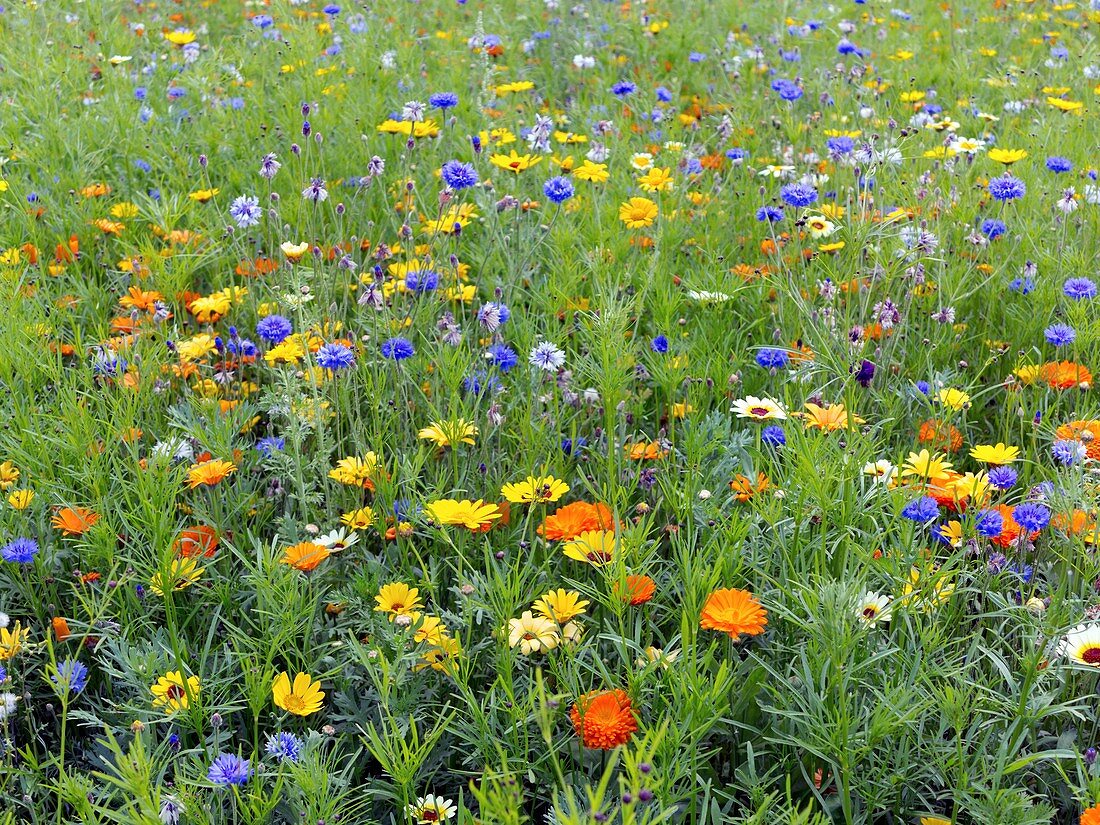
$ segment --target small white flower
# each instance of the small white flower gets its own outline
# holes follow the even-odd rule
[[[0,693],[0,722],[3,722],[15,712],[17,706],[18,698],[16,694],[8,692]]]
[[[857,618],[867,626],[873,626],[881,622],[885,623],[891,621],[892,615],[891,598],[887,595],[877,593],[873,591],[868,591],[857,601],[856,612]]]
[[[0,629],[7,628],[10,623],[10,618],[6,613],[0,612]]]
[[[555,345],[549,342],[541,342],[529,353],[529,363],[536,368],[553,374],[565,364],[565,353]]]

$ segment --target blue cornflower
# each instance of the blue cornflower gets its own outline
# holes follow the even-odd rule
[[[300,758],[304,743],[301,739],[292,733],[286,732],[280,732],[276,734],[269,734],[266,741],[265,749],[266,753],[274,757],[280,762],[288,761],[297,762]]]
[[[0,665],[0,684],[2,684],[7,680],[8,676],[6,668]]]
[[[252,770],[248,761],[235,754],[227,753],[218,755],[213,761],[208,771],[207,778],[213,783],[222,787],[233,785],[240,786],[247,783],[252,774]]]
[[[1052,454],[1055,460],[1065,466],[1073,465],[1087,457],[1087,450],[1084,444],[1075,440],[1057,440],[1052,447]]]
[[[1000,535],[1003,529],[1004,520],[1000,512],[996,510],[982,510],[978,515],[975,522],[975,528],[978,534],[990,538]]]
[[[1064,282],[1063,293],[1068,297],[1075,300],[1091,299],[1097,295],[1097,286],[1089,277],[1072,277]]]
[[[789,354],[785,350],[774,348],[763,348],[756,353],[755,362],[760,366],[766,369],[783,369],[787,367],[789,363]]]
[[[429,97],[429,105],[434,108],[444,110],[457,106],[459,101],[457,94],[451,92],[435,93]]]
[[[1034,291],[1035,287],[1035,281],[1030,277],[1018,277],[1009,282],[1009,290],[1018,292],[1022,295],[1027,295]]]
[[[385,357],[397,361],[403,360],[413,356],[415,354],[415,350],[411,342],[404,338],[400,337],[394,337],[382,343],[381,348],[381,354]]]
[[[258,349],[255,343],[247,339],[232,339],[227,343],[227,348],[230,353],[247,357],[255,357],[258,353]]]
[[[628,96],[636,91],[636,86],[634,83],[627,81],[619,81],[611,86],[611,92],[620,98]]]
[[[811,186],[799,183],[794,183],[783,186],[780,191],[780,196],[784,202],[791,206],[800,208],[809,206],[816,202],[818,197],[816,190]]]
[[[251,21],[254,26],[261,29],[265,29],[270,27],[273,25],[274,21],[272,16],[267,14],[259,14],[254,16],[253,16]]]
[[[488,302],[479,308],[477,315],[477,322],[491,332],[494,331],[509,320],[511,314],[509,309],[505,304],[498,302]]]
[[[1050,510],[1043,505],[1027,502],[1017,506],[1013,512],[1013,518],[1021,527],[1031,532],[1041,530],[1049,523],[1051,516]]]
[[[230,215],[234,220],[239,228],[247,228],[258,224],[262,215],[262,210],[259,205],[258,197],[247,195],[241,195],[234,200],[229,209]]]
[[[689,62],[693,63],[697,63],[701,62],[706,59],[706,54],[702,52],[689,52]]]
[[[918,391],[922,394],[926,396],[930,395],[931,387],[929,382],[921,380],[916,382],[915,386]]]
[[[725,157],[737,164],[744,160],[749,154],[747,150],[737,147],[729,149],[724,153]]]
[[[0,556],[4,561],[22,564],[31,563],[39,550],[38,542],[31,538],[19,537],[0,548]]]
[[[907,504],[903,509],[901,515],[905,518],[924,524],[934,521],[939,515],[938,505],[932,497],[927,496],[915,499]]]
[[[543,190],[546,197],[552,202],[556,204],[560,204],[574,196],[575,192],[573,185],[567,178],[561,176],[557,176],[548,180],[544,185]]]
[[[1066,158],[1057,156],[1053,156],[1046,159],[1046,168],[1051,171],[1057,173],[1063,173],[1071,171],[1073,167],[1072,162]]]
[[[795,83],[789,80],[783,79],[774,80],[771,86],[772,90],[776,92],[782,100],[793,101],[797,100],[803,96],[803,90]]]
[[[142,159],[136,159],[134,162],[134,166],[143,172],[147,172],[151,171],[152,167],[148,162]]]
[[[851,137],[843,136],[827,138],[826,145],[830,152],[836,155],[845,155],[851,153],[854,149],[854,141]]]
[[[651,340],[650,347],[653,352],[660,354],[664,354],[668,352],[669,348],[669,342],[666,336],[662,335],[658,335]]]
[[[761,222],[766,221],[772,223],[781,221],[784,217],[783,208],[770,205],[766,205],[759,208],[756,213],[756,219]]]
[[[658,101],[663,102],[670,102],[674,99],[672,93],[665,86],[658,86],[655,90],[655,94]]]
[[[483,391],[487,394],[492,394],[502,389],[503,385],[498,377],[479,370],[473,374],[463,379],[463,388],[465,392],[475,395],[480,395]]]
[[[587,439],[581,436],[577,436],[574,440],[567,437],[562,439],[561,443],[561,447],[564,454],[570,456],[579,454],[587,444]]]
[[[981,233],[991,240],[995,239],[1005,234],[1007,230],[1007,226],[1003,221],[996,219],[985,219],[981,225]]]
[[[991,485],[1000,490],[1007,490],[1013,487],[1016,483],[1018,478],[1018,474],[1016,470],[1010,466],[1006,465],[990,468],[988,474],[988,478]]]
[[[787,442],[785,432],[781,426],[775,425],[770,425],[762,429],[761,434],[761,442],[767,446],[778,447],[784,446]]]
[[[507,372],[518,363],[518,357],[515,351],[506,344],[500,343],[490,347],[486,354],[486,358],[490,364],[494,365],[502,372]]]
[[[439,281],[439,277],[438,273],[432,270],[411,270],[407,272],[404,285],[407,290],[415,292],[426,292],[434,290],[438,287]]]
[[[346,369],[353,365],[355,358],[353,351],[344,344],[336,343],[328,343],[319,348],[316,357],[318,365],[327,370],[336,371]]]
[[[272,344],[279,344],[291,334],[293,328],[291,322],[285,317],[273,314],[265,317],[257,323],[256,334],[262,339]]]
[[[83,690],[87,682],[88,670],[86,666],[78,660],[70,658],[58,664],[55,672],[51,677],[54,684],[65,688],[76,695]]]
[[[455,160],[450,160],[443,164],[441,171],[441,176],[445,184],[453,189],[458,190],[471,187],[477,184],[479,179],[476,171],[472,165]]]
[[[1048,343],[1058,347],[1069,345],[1076,339],[1076,332],[1071,326],[1059,323],[1055,323],[1047,327],[1044,331],[1044,335]]]
[[[285,448],[285,437],[268,436],[257,442],[256,448],[262,455],[269,456],[277,452],[282,452]]]
[[[1008,201],[1023,197],[1027,190],[1023,181],[1010,175],[1005,175],[1000,177],[991,179],[988,184],[988,190],[992,198],[999,201]]]

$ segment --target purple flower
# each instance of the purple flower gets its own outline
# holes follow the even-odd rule
[[[214,784],[225,787],[233,785],[241,786],[247,783],[253,773],[248,760],[244,759],[237,755],[228,753],[218,755],[213,761],[208,771],[207,778]]]
[[[278,161],[275,153],[267,153],[262,159],[259,174],[262,177],[269,180],[273,179],[281,167],[281,163]]]
[[[272,344],[278,344],[290,335],[293,328],[290,321],[281,315],[273,314],[265,317],[257,323],[256,334],[262,339]]]
[[[801,208],[809,206],[816,202],[818,196],[816,190],[811,186],[799,183],[794,183],[783,186],[780,191],[780,196],[784,202],[793,207]]]
[[[229,212],[239,228],[247,228],[258,224],[262,215],[262,210],[259,206],[258,198],[248,195],[241,195],[232,202]]]
[[[1090,299],[1096,296],[1097,292],[1096,284],[1090,279],[1086,277],[1075,277],[1069,279],[1064,283],[1063,292],[1067,297],[1076,300]]]
[[[476,171],[472,165],[455,160],[450,160],[443,164],[441,171],[441,177],[445,184],[455,190],[459,190],[471,187],[477,184],[479,179]]]
[[[345,345],[337,343],[328,343],[319,348],[316,358],[318,365],[323,368],[334,372],[348,368],[353,365],[355,359],[353,351]]]
[[[1052,447],[1052,455],[1059,463],[1065,466],[1069,466],[1077,463],[1087,457],[1087,450],[1084,444],[1075,440],[1057,440]]]
[[[546,181],[543,190],[546,197],[552,202],[556,204],[560,204],[574,196],[575,192],[573,185],[567,178],[561,176],[557,176]]]
[[[415,354],[415,350],[411,342],[404,338],[400,337],[395,337],[383,342],[380,349],[383,356],[396,361],[407,359]]]
[[[38,542],[31,538],[20,537],[3,546],[0,550],[0,556],[4,561],[22,564],[31,563],[39,550]]]
[[[1000,177],[991,179],[988,184],[988,191],[995,200],[1006,201],[1017,199],[1023,197],[1027,190],[1023,181],[1010,175],[1005,175]]]
[[[935,500],[929,496],[919,498],[915,499],[907,504],[903,509],[901,515],[905,518],[924,524],[930,523],[938,517],[939,513],[938,506]]]
[[[1048,508],[1043,505],[1027,502],[1017,506],[1013,512],[1013,518],[1021,527],[1031,532],[1039,531],[1049,523],[1051,514]]]
[[[1048,343],[1058,347],[1065,346],[1073,343],[1076,338],[1076,331],[1071,327],[1065,324],[1057,323],[1049,326],[1044,330],[1044,335]]]

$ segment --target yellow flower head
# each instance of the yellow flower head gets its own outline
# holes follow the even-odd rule
[[[966,392],[953,388],[942,388],[937,395],[937,400],[946,407],[954,411],[960,411],[964,409],[969,405],[970,397]]]
[[[23,510],[30,506],[35,497],[34,491],[29,489],[14,490],[8,497],[9,504],[16,510]]]
[[[532,607],[538,614],[563,626],[576,617],[585,613],[585,608],[591,602],[581,599],[579,592],[562,589],[550,591],[534,602]]]
[[[633,197],[620,205],[619,216],[620,221],[629,229],[639,229],[651,227],[658,215],[658,209],[657,204],[648,198],[640,197]]]
[[[978,445],[971,449],[970,456],[980,462],[996,465],[1006,465],[1015,462],[1019,456],[1019,447],[1009,446],[999,441],[996,445]]]
[[[29,628],[23,628],[17,620],[10,630],[6,627],[0,628],[0,661],[6,661],[12,658],[20,652],[29,634]]]
[[[418,434],[419,438],[431,441],[442,449],[453,447],[459,444],[474,445],[478,429],[476,425],[462,418],[438,422],[433,422],[427,427],[421,429]]]
[[[355,530],[365,530],[369,528],[374,524],[376,519],[374,511],[371,507],[363,507],[347,513],[344,513],[341,517],[341,523]]]
[[[278,707],[292,714],[299,716],[308,716],[320,710],[325,694],[320,688],[320,681],[314,681],[309,674],[300,672],[295,676],[292,684],[288,673],[284,671],[275,678],[272,687],[273,700]]]
[[[197,566],[197,562],[194,557],[174,558],[166,577],[162,571],[157,571],[151,579],[150,588],[155,594],[162,597],[169,591],[179,591],[194,584],[201,576],[206,568]]]
[[[178,710],[188,708],[191,702],[199,697],[201,689],[200,679],[196,676],[190,676],[185,679],[180,671],[169,671],[151,686],[154,707],[164,707],[169,714]]]
[[[419,596],[419,590],[399,581],[382,586],[375,598],[377,604],[374,611],[386,613],[391,622],[399,615],[413,616],[425,606]]]
[[[440,525],[461,526],[473,531],[487,529],[492,522],[501,518],[502,514],[496,505],[486,503],[480,499],[475,501],[443,499],[427,504],[425,510],[431,519]]]
[[[614,531],[587,531],[582,533],[574,539],[564,544],[563,551],[567,557],[588,563],[598,567],[611,563],[617,555],[617,539]]]
[[[502,494],[510,503],[542,503],[555,502],[569,490],[569,486],[563,481],[559,480],[552,476],[528,476],[525,481],[512,484],[505,484],[502,488]]]
[[[902,477],[914,476],[924,480],[930,480],[942,478],[946,478],[953,465],[945,459],[944,455],[930,453],[927,449],[923,449],[918,453],[910,452],[901,472]]]

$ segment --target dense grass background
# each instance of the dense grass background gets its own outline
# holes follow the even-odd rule
[[[460,822],[1096,823],[1100,796],[1096,665],[1085,657],[1097,604],[1094,360],[1099,312],[1083,281],[1098,277],[1097,97],[1100,93],[1099,12],[1086,3],[558,2],[115,2],[10,4],[1,15],[0,487],[0,619],[0,822],[416,822],[430,793]],[[573,560],[538,529],[559,506],[605,502],[617,526],[615,560],[602,567]],[[435,523],[429,512],[440,499],[505,501],[501,487],[533,475],[561,478],[570,489],[555,503],[514,504],[488,533]],[[588,608],[553,650],[528,655],[509,641],[509,623],[559,587],[581,594]],[[569,710],[593,690],[624,690],[638,727],[618,751],[584,748]],[[769,614],[765,633],[735,640],[699,625],[709,595],[722,587],[752,591]],[[308,573],[281,562],[288,547],[331,534],[345,514],[370,506],[374,522]],[[326,692],[320,711],[296,717],[273,702],[273,679],[308,672]],[[982,514],[1025,504],[1053,518],[1030,536],[983,529]],[[272,363],[256,324],[278,313],[305,345],[292,363]],[[1018,446],[1016,484],[993,486],[973,447]],[[423,606],[407,624],[375,609],[381,586],[416,586]],[[198,678],[180,708],[154,703],[154,684],[171,672]],[[438,449],[420,429],[462,419],[477,427],[469,442]],[[789,417],[757,424],[730,411],[748,396],[776,401]],[[342,458],[374,460],[368,490],[329,475]],[[227,753],[250,761],[248,781],[226,787],[210,766]],[[659,212],[649,227],[626,228],[619,205],[645,196]],[[211,486],[188,484],[202,459],[232,461],[236,470]],[[478,185],[455,191],[439,175],[448,160],[472,164]],[[653,599],[633,606],[620,597],[628,574],[653,578]],[[543,372],[527,359],[542,341],[561,348],[564,364]],[[181,568],[197,527],[216,537],[216,550]],[[831,431],[795,415],[809,402],[840,413]],[[320,347],[342,340],[354,362],[328,371]],[[243,228],[231,208],[240,195],[257,198],[257,224]],[[557,205],[543,188],[556,175],[570,179],[576,194]],[[296,761],[264,750],[278,733],[295,735]],[[650,161],[673,185],[648,193],[640,182]],[[516,150],[534,165],[515,173],[489,159]],[[863,621],[867,593],[888,606],[889,621]],[[380,345],[401,335],[416,354],[395,362]],[[439,276],[435,290],[407,290],[409,272]],[[998,199],[1005,174],[1027,185],[1022,198]],[[498,329],[481,321],[490,301],[511,311]],[[912,472],[937,455],[965,472]],[[812,187],[816,202],[800,207],[783,186]],[[606,165],[606,181],[583,180],[585,159]],[[939,500],[925,521],[910,506],[930,492]],[[18,538],[38,542],[32,560],[14,561]],[[282,165],[273,178],[259,175],[267,153]],[[440,111],[429,99],[450,91],[458,104]]]

